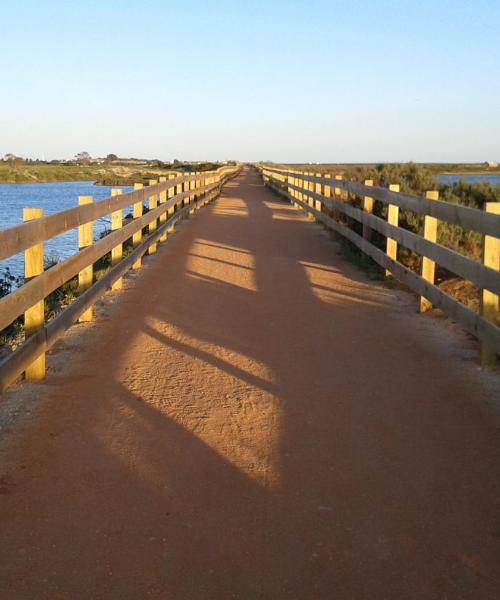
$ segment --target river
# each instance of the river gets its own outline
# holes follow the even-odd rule
[[[77,206],[78,196],[89,195],[96,201],[108,198],[111,194],[112,186],[97,186],[91,181],[79,181],[77,182],[62,182],[31,184],[0,184],[0,229],[5,229],[23,223],[23,207],[40,208],[44,210],[44,215],[48,215]],[[73,229],[45,242],[45,256],[60,260],[67,258],[77,251],[77,230]],[[0,262],[0,276],[7,266],[15,276],[23,274],[23,256],[20,254]],[[110,217],[104,217],[94,223],[94,239],[98,239],[103,231],[110,228]],[[124,193],[131,191],[132,187],[121,187]],[[131,211],[124,210],[124,215]]]

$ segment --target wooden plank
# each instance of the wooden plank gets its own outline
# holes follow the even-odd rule
[[[158,198],[157,194],[154,194],[148,197],[148,207],[150,211],[155,209],[158,204]],[[148,227],[148,233],[151,234],[157,229],[157,220],[155,219],[151,221]],[[156,253],[157,249],[157,243],[152,243],[148,250],[149,255]],[[151,179],[149,182],[149,186],[155,186],[159,181]]]
[[[362,204],[362,208],[366,213],[373,214],[374,199],[370,196],[363,196]],[[372,231],[370,227],[366,225],[363,225],[363,239],[371,240],[372,235]],[[367,187],[373,187],[373,180],[367,180],[363,183]]]
[[[133,219],[139,219],[143,214],[143,195],[140,202],[133,203]],[[138,230],[133,236],[133,246],[134,248],[138,247],[141,242],[142,238],[142,230]],[[132,267],[136,270],[141,268],[142,262],[140,257]],[[134,183],[134,190],[136,191],[143,190],[143,183]]]
[[[31,364],[50,348],[79,317],[85,311],[93,305],[113,284],[116,280],[124,275],[145,253],[150,243],[150,238],[147,238],[128,256],[118,264],[112,268],[97,282],[89,289],[80,296],[67,308],[44,327],[38,331],[23,345],[0,362],[0,393],[4,392],[13,381]],[[162,234],[164,229],[169,228],[173,222],[181,218],[188,208],[186,207],[167,220],[153,235],[157,240]],[[208,194],[210,201],[218,194],[217,190],[211,190]]]
[[[164,204],[167,200],[167,190],[164,190],[159,193],[159,203]],[[160,216],[159,221],[160,226],[166,222],[167,218],[167,213],[165,212]],[[164,235],[160,237],[159,242],[164,242],[167,238],[167,232],[165,231]],[[159,183],[163,183],[167,181],[167,176],[159,177]]]
[[[121,229],[123,225],[123,212],[121,208],[111,214],[111,229],[114,231]],[[114,266],[122,260],[123,256],[123,244],[119,243],[111,249],[111,265]],[[112,290],[114,291],[122,289],[123,285],[122,279],[120,278],[113,283]],[[120,188],[113,188],[111,191],[112,196],[120,196],[124,191]]]
[[[470,281],[479,287],[488,289],[496,293],[500,293],[500,275],[495,271],[470,258],[438,244],[432,243],[418,235],[402,228],[392,226],[382,219],[371,214],[367,214],[355,207],[333,198],[328,199],[323,197],[322,201],[327,208],[341,212],[387,237],[391,237],[398,243],[420,255],[428,257],[443,267],[459,276]]]
[[[500,237],[500,215],[490,213],[461,205],[443,201],[431,201],[423,197],[400,193],[394,193],[384,188],[378,187],[366,188],[363,184],[355,182],[339,181],[337,186],[359,197],[367,195],[386,204],[394,204],[402,210],[407,210],[422,216],[428,215],[449,223],[457,225],[466,230],[476,231],[494,237]],[[300,177],[303,182],[310,180],[309,176],[301,173]],[[277,169],[270,169],[271,173]]]
[[[484,318],[425,280],[419,275],[389,257],[382,251],[360,236],[355,232],[342,224],[337,222],[323,213],[320,213],[303,202],[299,202],[304,210],[315,212],[314,216],[348,239],[381,266],[390,272],[418,295],[426,297],[435,307],[440,309],[449,317],[457,322],[466,330],[480,340],[485,342],[491,349],[500,355],[500,328]]]
[[[500,271],[500,239],[489,236],[484,236],[483,245],[483,264],[487,267],[498,272]],[[488,290],[483,289],[481,295],[481,313],[484,319],[490,322],[498,324],[500,308],[499,295],[495,294]],[[480,362],[482,367],[493,367],[496,363],[497,355],[500,355],[500,351],[486,343],[481,344]],[[500,202],[489,202],[484,205],[487,212],[500,215]]]
[[[8,295],[0,299],[0,330],[12,323],[19,315],[41,298],[46,296],[69,280],[90,264],[94,263],[107,253],[112,251],[113,247],[124,242],[149,224],[151,220],[160,216],[162,212],[167,211],[172,216],[171,212],[175,204],[183,200],[182,194],[171,198],[164,204],[159,206],[154,210],[144,214],[141,218],[135,219],[120,229],[113,231],[102,239],[53,267]],[[218,188],[212,184],[202,189],[209,194]]]
[[[167,194],[167,198],[170,199],[174,197],[176,193],[177,189],[176,187],[172,187],[168,189]],[[173,205],[171,209],[170,208],[167,214],[168,218],[169,218],[174,215],[175,209],[175,205]],[[173,225],[167,230],[168,232],[169,233],[173,233],[175,229]],[[169,175],[169,179],[175,177],[175,175]]]
[[[399,207],[393,204],[389,204],[388,209],[387,222],[394,227],[398,227],[399,217]],[[395,261],[397,260],[397,241],[392,238],[388,237],[386,241],[386,252],[387,256]],[[388,187],[391,192],[399,192],[400,186],[397,184],[392,184]],[[391,272],[386,270],[386,277],[392,276]]]
[[[424,218],[424,239],[432,243],[436,243],[437,239],[437,230],[438,220],[427,215]],[[435,262],[423,255],[421,269],[421,274],[424,279],[434,285],[435,275]],[[432,304],[424,297],[420,297],[419,309],[421,313],[429,310],[432,308]],[[439,200],[439,191],[428,191],[426,194],[426,198],[430,200]]]
[[[43,242],[37,244],[30,248],[25,250],[24,257],[24,272],[25,280],[29,281],[43,273],[44,269],[44,251]],[[25,339],[28,339],[44,327],[44,297],[27,309],[24,315],[24,325]],[[45,376],[45,353],[40,353],[36,358],[25,365],[25,375],[27,380],[42,380]],[[43,217],[43,210],[38,208],[23,208],[23,220],[26,222]]]
[[[0,260],[10,257],[35,245],[76,227],[103,217],[116,211],[138,203],[144,201],[144,190],[140,188],[118,197],[111,197],[90,205],[80,206],[63,211],[4,230],[0,232]],[[183,182],[185,178],[177,175],[175,178],[160,184],[148,192],[157,194],[164,190],[168,190],[170,186],[176,186],[178,181]],[[222,174],[231,173],[231,168],[224,167],[219,169],[218,173]],[[195,179],[200,176],[191,176]]]
[[[79,251],[93,245],[93,222],[90,222],[78,227],[78,245]],[[78,273],[78,291],[81,293],[90,288],[93,282],[93,264],[90,263]],[[78,205],[81,206],[93,203],[93,196],[78,196]],[[93,310],[91,308],[80,316],[80,322],[88,322],[92,320],[93,316]]]
[[[318,195],[322,195],[322,185],[319,181],[314,184],[314,189],[313,191]],[[321,212],[322,208],[322,205],[320,200],[317,199],[313,202],[315,202],[315,208]],[[321,173],[316,176],[321,177]]]

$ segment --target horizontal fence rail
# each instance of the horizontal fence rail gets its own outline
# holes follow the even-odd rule
[[[77,226],[80,232],[95,220],[106,215],[112,215],[112,231],[96,242],[81,246],[80,251],[58,264],[28,279],[26,283],[0,300],[0,331],[25,313],[25,330],[31,310],[41,304],[49,294],[89,268],[92,274],[92,264],[112,251],[112,267],[94,284],[91,275],[89,284],[85,287],[80,286],[80,296],[48,323],[44,323],[43,317],[21,346],[0,362],[0,393],[4,390],[25,371],[29,379],[40,379],[45,375],[44,354],[77,319],[85,320],[97,300],[109,289],[118,289],[121,278],[131,267],[138,268],[143,254],[155,252],[157,243],[165,240],[178,221],[218,196],[222,185],[239,172],[240,167],[223,167],[214,171],[171,176],[167,180],[144,187],[138,184],[133,192],[122,194],[120,189],[110,198],[94,203],[85,203],[75,208],[34,220],[0,232],[0,258],[6,258],[24,251],[26,262],[34,249],[41,250],[43,263],[43,242]],[[122,210],[133,205],[135,217],[122,227]],[[122,259],[122,244],[132,238],[134,242],[132,252]],[[143,205],[146,200],[150,210],[143,214]],[[142,232],[146,227],[149,234],[142,239]]]
[[[369,182],[362,184],[318,174],[306,173],[286,168],[276,168],[260,164],[258,168],[266,184],[294,204],[301,207],[315,218],[348,240],[421,297],[421,311],[436,306],[482,342],[481,360],[482,366],[491,366],[500,354],[500,329],[498,325],[498,314],[500,290],[500,203],[488,203],[485,211],[439,201],[436,192],[428,192],[432,198],[403,194],[391,189],[376,187]],[[484,235],[483,263],[458,253],[436,242],[437,219]],[[481,315],[467,307],[434,284],[434,267],[435,263],[481,288]],[[424,237],[398,226],[398,208],[424,217]],[[421,276],[397,261],[397,243],[423,257]],[[372,214],[374,199],[389,206],[388,220]],[[371,231],[375,231],[387,238],[386,252],[371,243]],[[362,236],[338,218],[340,214],[361,224],[364,232]],[[359,208],[340,198],[342,191],[363,200],[363,208]]]

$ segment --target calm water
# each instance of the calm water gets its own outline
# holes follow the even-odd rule
[[[475,183],[479,182],[490,183],[494,185],[500,185],[500,175],[489,175],[463,176],[447,175],[443,175],[436,178],[440,183],[444,184],[451,185],[459,181],[459,180],[463,180],[468,183]]]
[[[79,195],[91,195],[96,201],[108,198],[111,194],[112,186],[96,186],[90,181],[83,182],[66,182],[31,184],[0,184],[0,229],[6,229],[22,223],[23,221],[22,215],[24,207],[42,208],[46,216],[70,208],[77,206]],[[62,234],[45,242],[45,256],[57,258],[61,260],[69,257],[77,251],[77,229]],[[0,262],[0,274],[8,266],[14,275],[23,275],[23,256],[21,254]],[[100,232],[110,228],[110,218],[106,217],[94,222],[94,239],[98,239]],[[124,193],[131,191],[132,187],[122,187]],[[130,212],[125,209],[124,214]]]

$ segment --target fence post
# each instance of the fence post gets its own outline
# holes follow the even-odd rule
[[[314,192],[315,188],[315,184],[313,181],[309,181],[308,184],[308,191],[310,192]],[[312,196],[308,196],[308,203],[310,207],[314,207],[316,205]],[[309,172],[308,175],[310,177],[314,177],[315,174],[313,172]],[[314,218],[311,214],[311,218],[314,219]]]
[[[168,189],[167,194],[167,200],[173,199],[176,193],[176,186],[173,186]],[[168,209],[167,215],[167,219],[172,217],[175,211],[175,205],[174,205]],[[170,180],[175,179],[176,177],[175,173],[169,173],[168,178]],[[175,230],[175,228],[172,224],[172,226],[168,228],[168,232],[172,234]]]
[[[424,215],[424,238],[431,242],[436,243],[437,239],[437,219],[428,215]],[[424,279],[434,285],[435,275],[435,262],[424,256],[422,259],[421,275]],[[421,313],[428,311],[432,308],[432,304],[425,298],[421,295],[420,300],[419,309]],[[426,194],[426,198],[430,200],[439,200],[439,191],[428,191]]]
[[[133,218],[136,219],[142,217],[143,211],[143,205],[142,200],[133,204]],[[140,230],[133,234],[133,248],[137,247],[141,243],[142,237],[142,227]],[[136,270],[140,268],[142,263],[142,259],[138,258],[133,264],[132,268]],[[134,191],[138,191],[143,189],[143,183],[135,183],[134,186]]]
[[[483,264],[488,267],[500,272],[500,239],[495,237],[485,235],[483,239]],[[499,296],[483,288],[481,296],[481,314],[483,318],[494,323],[498,323],[499,312],[500,308]],[[485,344],[481,343],[481,352],[480,363],[482,367],[490,367],[495,365],[497,356],[495,352]],[[485,211],[494,214],[500,215],[500,202],[487,202],[485,205]]]
[[[175,190],[175,195],[182,194],[184,188],[184,184],[182,180],[183,175],[184,174],[178,173],[177,172],[177,176],[181,180],[176,186]],[[182,201],[177,201],[175,204],[175,212],[176,212],[181,208],[182,208],[184,204],[184,200],[180,200]]]
[[[25,250],[24,255],[24,274],[26,282],[44,272],[44,246],[42,242]],[[27,339],[32,335],[41,329],[44,325],[44,297],[24,313],[24,321],[25,339]],[[25,372],[26,379],[31,381],[40,380],[45,377],[45,353],[41,353],[27,368]],[[43,209],[34,208],[23,208],[23,222],[35,220],[44,216]]]
[[[336,187],[334,187],[334,196],[335,200],[341,200],[342,188]],[[340,221],[340,214],[341,214],[338,210],[334,209],[332,216],[336,221]],[[342,175],[335,175],[335,180],[340,181],[344,178],[343,177]]]
[[[167,193],[165,189],[159,193],[159,201],[160,205],[165,203],[167,200]],[[167,213],[165,212],[160,215],[159,220],[159,226],[163,225],[167,219]],[[165,231],[161,236],[159,241],[162,242],[166,241],[167,237],[167,232]],[[168,180],[166,176],[161,176],[163,177],[159,177],[159,183],[164,183]]]
[[[194,191],[196,187],[196,180],[193,180],[189,182],[189,187],[190,191]],[[194,193],[189,196],[189,204],[193,203],[195,200],[195,195]],[[189,214],[193,214],[195,210],[194,207],[189,211]],[[196,176],[196,172],[190,172],[190,176]]]
[[[322,204],[320,200],[315,200],[314,205],[317,211],[322,212]],[[322,188],[321,183],[316,182],[315,187],[315,193],[321,195]],[[322,177],[322,173],[316,173],[315,176],[319,178]]]
[[[122,228],[123,222],[123,218],[122,209],[120,209],[111,213],[111,229],[114,231]],[[120,262],[123,256],[123,247],[121,242],[111,250],[111,266],[114,266]],[[121,277],[112,284],[112,290],[121,290],[123,281]],[[113,188],[111,191],[111,197],[117,196],[122,194],[123,190],[119,188]]]
[[[183,183],[183,189],[184,193],[185,193],[189,192],[190,188],[190,183],[187,179],[189,176],[189,172],[185,172],[184,175],[185,179]],[[188,193],[184,198],[182,205],[185,206],[189,205],[190,201],[190,197]]]
[[[79,250],[83,249],[93,244],[93,221],[79,226],[78,229],[78,246]],[[78,273],[78,291],[81,293],[91,287],[93,282],[93,264],[91,264]],[[92,320],[93,316],[93,308],[89,307],[79,318],[79,322],[88,322]],[[93,202],[92,196],[78,196],[78,206],[90,204]]]
[[[298,208],[300,206],[295,202],[298,198],[298,193],[297,189],[292,189],[292,193],[294,201],[293,203],[294,208]],[[293,171],[292,174],[292,180],[291,178],[292,184],[296,187],[298,184],[298,180],[296,171]]]
[[[158,200],[157,193],[148,198],[148,207],[150,211],[157,207]],[[148,233],[151,234],[157,229],[157,220],[155,219],[149,223],[148,228]],[[148,255],[151,255],[157,252],[157,244],[153,242],[148,248]],[[159,181],[152,179],[149,182],[149,186],[155,186]]]
[[[364,196],[362,202],[362,208],[366,213],[371,214],[373,213],[373,208],[374,202],[373,198],[368,196]],[[367,225],[363,223],[362,234],[364,239],[370,241],[372,237],[372,229]],[[373,180],[368,179],[364,181],[364,185],[368,187],[373,187]]]
[[[397,227],[399,220],[399,207],[395,205],[389,204],[388,207],[388,212],[387,219],[389,224]],[[397,242],[391,238],[387,236],[386,245],[386,254],[394,260],[397,260]],[[400,188],[399,184],[390,184],[389,187],[389,191],[395,192],[399,192]],[[388,277],[392,276],[390,270],[386,269],[385,275]]]

